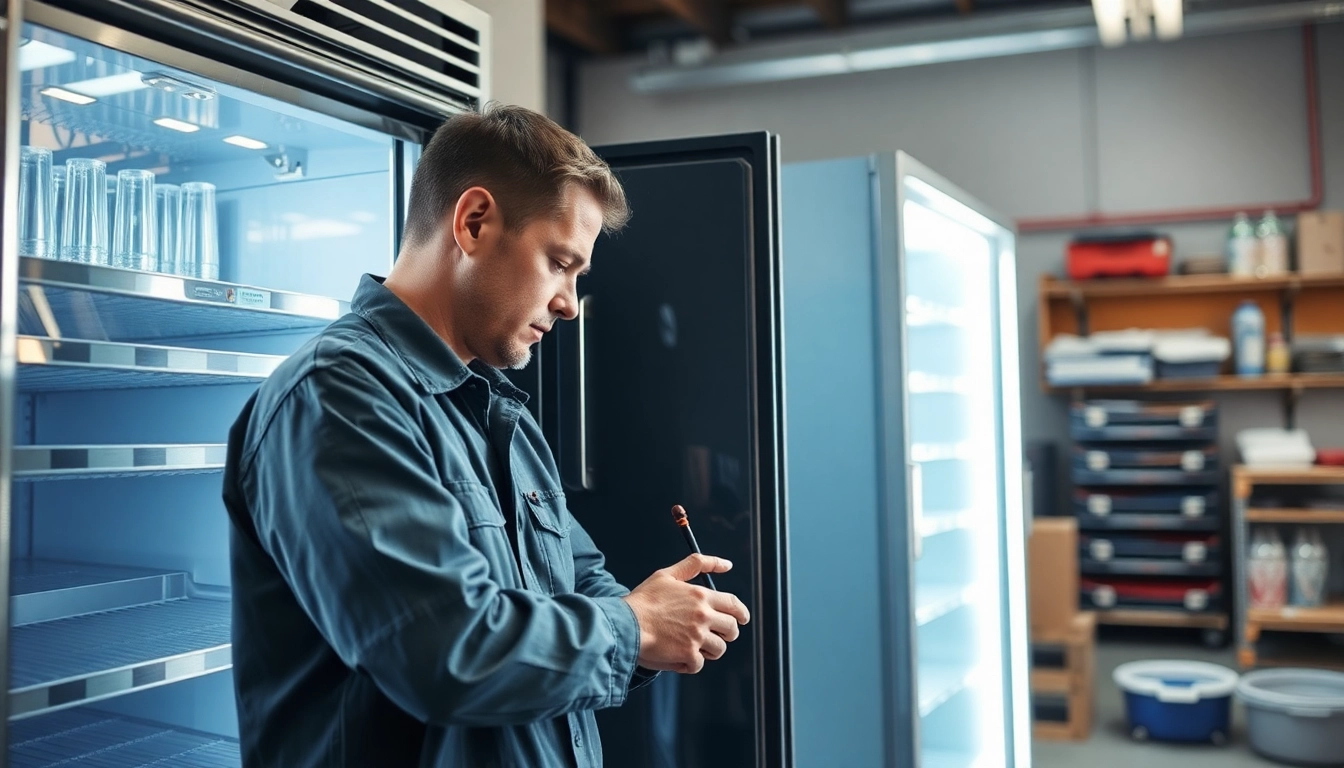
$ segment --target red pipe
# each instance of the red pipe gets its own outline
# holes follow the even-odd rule
[[[1026,218],[1017,220],[1018,231],[1026,233],[1077,229],[1094,227],[1216,220],[1231,220],[1238,212],[1272,210],[1282,214],[1294,214],[1319,208],[1324,199],[1324,175],[1319,120],[1319,102],[1314,34],[1312,25],[1303,25],[1304,74],[1305,81],[1310,171],[1311,195],[1308,199],[1294,202],[1262,203],[1246,203],[1234,206],[1178,209],[1139,213],[1110,215],[1102,213],[1093,213],[1078,217],[1048,218]]]

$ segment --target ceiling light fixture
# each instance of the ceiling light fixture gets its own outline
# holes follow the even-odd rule
[[[78,105],[88,105],[97,101],[97,99],[90,96],[72,92],[59,87],[52,86],[44,89],[38,93],[56,99]]]
[[[185,133],[193,133],[200,130],[200,126],[190,123],[166,117],[153,120],[154,124],[173,130]]]
[[[266,149],[268,145],[261,141],[244,136],[239,135],[235,135],[224,138],[223,141],[229,144],[247,149],[256,150]]]
[[[1183,0],[1091,0],[1099,36],[1103,45],[1110,47],[1120,46],[1128,39],[1139,41],[1151,39],[1155,29],[1157,38],[1164,40],[1175,40],[1183,34]]]

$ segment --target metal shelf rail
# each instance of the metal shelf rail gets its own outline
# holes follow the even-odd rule
[[[19,266],[20,292],[19,329],[22,334],[89,339],[138,340],[251,333],[266,331],[317,329],[348,312],[348,302],[329,298],[177,276],[78,263],[23,257]]]
[[[128,445],[16,446],[13,451],[14,481],[62,480],[175,475],[219,471],[224,468],[227,444],[141,444]]]
[[[31,336],[19,336],[17,342],[17,380],[23,392],[84,391],[114,389],[211,385],[231,383],[256,383],[262,381],[284,360],[283,356],[100,341],[59,339]]]

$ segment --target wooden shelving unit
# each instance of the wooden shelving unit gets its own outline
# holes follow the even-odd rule
[[[1287,635],[1277,636],[1274,649],[1261,651],[1262,632],[1287,633],[1344,633],[1344,599],[1336,599],[1321,607],[1287,606],[1275,609],[1250,608],[1245,562],[1251,524],[1344,524],[1344,510],[1250,507],[1250,501],[1256,485],[1344,485],[1344,467],[1316,467],[1288,470],[1252,469],[1238,465],[1233,470],[1233,536],[1238,624],[1238,660],[1243,668],[1262,666],[1300,666],[1344,669],[1344,646],[1334,653],[1317,647],[1295,652]]]
[[[1188,613],[1172,610],[1152,610],[1118,609],[1097,612],[1097,621],[1102,624],[1113,625],[1208,629],[1222,631],[1228,628],[1228,618],[1226,614],[1212,614]]]
[[[1344,373],[1290,373],[1245,377],[1232,375],[1230,359],[1218,376],[1195,379],[1156,379],[1145,385],[1051,385],[1046,376],[1045,350],[1061,334],[1084,336],[1097,332],[1139,328],[1163,330],[1203,328],[1216,335],[1231,338],[1231,317],[1242,301],[1255,301],[1264,315],[1266,337],[1278,331],[1288,340],[1308,334],[1344,334],[1344,275],[1285,275],[1263,278],[1224,275],[1176,275],[1151,279],[1112,279],[1073,281],[1043,276],[1039,283],[1038,328],[1041,365],[1039,379],[1042,392],[1067,396],[1075,402],[1093,398],[1173,400],[1188,395],[1234,392],[1266,392],[1282,400],[1282,426],[1294,428],[1300,400],[1322,390],[1344,389]],[[1304,472],[1245,472],[1233,479],[1236,521],[1232,523],[1235,550],[1223,589],[1236,595],[1236,616],[1246,617],[1243,573],[1247,524],[1344,524],[1344,510],[1247,509],[1252,484],[1344,482],[1344,469]],[[1208,632],[1228,629],[1228,616],[1161,611],[1106,611],[1098,614],[1098,623],[1201,628]],[[1234,632],[1245,649],[1245,619],[1238,617]]]

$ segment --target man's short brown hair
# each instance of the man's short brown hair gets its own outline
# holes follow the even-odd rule
[[[610,233],[623,227],[630,215],[623,188],[607,164],[580,139],[545,116],[522,107],[489,103],[482,111],[455,115],[438,128],[426,147],[413,176],[404,235],[407,244],[420,244],[430,239],[467,189],[479,186],[489,191],[498,203],[507,231],[517,231],[538,215],[557,215],[565,187],[574,183],[592,192],[603,212],[603,230]]]

